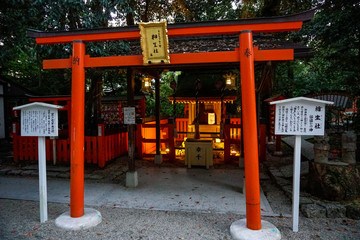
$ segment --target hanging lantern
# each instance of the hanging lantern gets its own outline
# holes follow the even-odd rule
[[[142,84],[141,91],[145,93],[151,92],[151,81],[152,79],[147,77],[143,77],[145,78],[142,78]]]
[[[237,89],[236,86],[235,82],[236,78],[236,75],[232,73],[227,73],[229,74],[224,74],[223,76],[225,79],[225,89],[231,90],[235,90]]]

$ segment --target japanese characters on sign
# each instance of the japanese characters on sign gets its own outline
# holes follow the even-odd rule
[[[124,114],[124,124],[135,124],[135,107],[125,107],[123,108]]]
[[[38,107],[37,108],[25,109],[21,109],[21,136],[58,136],[58,118],[57,109],[42,108]]]
[[[141,23],[139,24],[141,39],[141,46],[143,53],[143,60],[144,64],[170,63],[167,32],[166,25],[167,27],[166,21],[160,21],[162,22]]]
[[[275,134],[282,135],[324,135],[325,123],[325,104],[331,104],[331,102],[320,101],[315,99],[312,101],[305,98],[299,98],[299,100],[292,101],[291,99],[274,102],[276,105],[275,128]]]

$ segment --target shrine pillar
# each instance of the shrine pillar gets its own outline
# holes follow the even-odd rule
[[[70,139],[71,180],[70,191],[70,214],[72,218],[82,217],[84,214],[84,119],[85,97],[85,70],[84,66],[85,54],[85,45],[82,41],[76,40],[73,43],[72,68],[72,77],[71,100],[71,116]]]
[[[253,230],[257,230],[261,229],[260,193],[259,172],[258,142],[256,108],[255,89],[254,64],[253,38],[251,31],[242,31],[240,34],[240,45],[239,49],[240,57],[241,84],[242,106],[242,117],[243,124],[245,163],[245,178],[246,200],[246,208],[247,228]]]
[[[85,44],[80,40],[73,40],[73,54],[71,58],[72,70],[71,103],[71,114],[70,137],[70,165],[71,169],[70,176],[70,211],[68,211],[59,216],[55,221],[55,226],[68,230],[77,230],[84,229],[98,225],[103,220],[100,212],[91,208],[84,208],[84,125],[85,103],[85,70],[84,66],[85,56]]]
[[[137,187],[138,185],[138,175],[136,170],[135,161],[135,129],[136,125],[134,124],[129,124],[128,127],[128,171],[126,174],[126,187]],[[132,68],[128,68],[127,71],[127,99],[128,107],[135,107],[134,92],[135,85],[134,76],[134,72]]]

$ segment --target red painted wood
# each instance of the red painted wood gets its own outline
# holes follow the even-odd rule
[[[63,152],[62,148],[61,143],[63,140],[60,139],[56,141],[56,145],[57,151],[56,155],[57,159],[57,162],[63,162],[64,160],[62,158],[62,152]]]
[[[46,160],[48,161],[52,161],[53,159],[53,153],[52,140],[48,139],[46,139],[45,142],[46,156]]]
[[[90,152],[89,147],[89,137],[85,136],[84,139],[85,140],[84,144],[84,148],[85,162],[88,163],[90,162],[88,162],[89,160],[89,156]]]
[[[214,63],[235,63],[240,61],[238,49],[234,51],[211,52],[197,53],[184,53],[170,54],[171,64],[166,64],[169,65],[201,64]],[[97,57],[91,57],[87,54],[85,57],[85,67],[112,67],[121,66],[125,67],[128,66],[143,66],[143,55],[121,56]],[[254,50],[254,57],[255,61],[276,61],[293,60],[293,49],[260,50],[256,48]],[[59,59],[43,60],[43,69],[58,69],[71,68],[72,65],[71,58],[66,59]]]
[[[261,229],[260,191],[259,174],[258,142],[257,125],[256,108],[255,89],[254,58],[253,33],[250,31],[245,31],[240,33],[239,40],[239,54],[240,58],[241,80],[242,113],[245,118],[243,118],[243,130],[245,161],[246,209],[247,228],[253,230],[257,230]]]
[[[176,156],[175,155],[175,145],[174,130],[174,126],[173,124],[169,124],[168,129],[168,140],[169,152],[168,156],[169,154],[169,160],[174,161]]]
[[[233,34],[237,34],[241,31],[246,30],[251,30],[254,32],[271,32],[292,31],[296,31],[301,29],[303,21],[293,21],[289,22],[265,23],[241,24],[233,24],[218,26],[203,26],[175,28],[168,28],[168,36],[171,37],[191,36],[206,35],[214,35]],[[85,42],[101,41],[116,40],[124,40],[139,39],[140,37],[139,31],[130,30],[130,31],[115,32],[99,33],[77,34],[61,36],[45,37],[40,37],[36,38],[37,44],[46,44],[69,43],[73,42],[75,40],[81,40]]]
[[[260,162],[264,162],[266,159],[266,124],[260,124],[259,131],[259,158]]]
[[[105,166],[105,133],[105,129],[103,124],[99,124],[98,126],[98,130],[100,128],[101,133],[102,134],[98,133],[97,141],[98,157],[98,164],[101,168]]]
[[[91,162],[92,164],[96,164],[97,160],[97,136],[93,137],[92,137],[91,143],[92,141],[92,147]]]
[[[16,164],[19,160],[19,154],[20,150],[19,143],[19,135],[16,133],[14,133],[13,136],[13,152],[14,162],[16,162]]]

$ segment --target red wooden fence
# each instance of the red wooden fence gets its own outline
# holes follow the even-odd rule
[[[230,120],[230,124],[225,124],[224,127],[224,159],[225,161],[229,161],[232,157],[231,152],[231,144],[238,145],[238,146],[241,152],[242,151],[241,146],[241,119],[239,118],[231,118]]]
[[[187,137],[188,128],[189,122],[188,118],[177,118],[176,120],[177,134],[178,132],[176,140],[179,141],[183,141],[185,137]]]
[[[155,122],[146,122],[148,123],[139,124],[137,125],[136,136],[136,144],[138,156],[139,158],[148,157],[154,157],[156,149],[156,136],[155,132],[156,126]],[[174,131],[174,126],[172,123],[168,123],[168,120],[165,119],[160,121],[160,144],[162,148],[168,148],[170,151],[162,155],[166,157],[170,160],[175,160]]]
[[[127,153],[127,132],[118,133],[106,136],[85,136],[85,143],[84,148],[85,162],[89,164],[95,164],[103,168],[107,162],[117,157]],[[13,152],[15,162],[22,161],[38,161],[38,144],[37,137],[23,137],[15,133],[13,136]],[[70,162],[70,143],[69,139],[56,139],[56,162]],[[46,157],[47,161],[53,161],[53,144],[51,139],[46,139]]]
[[[153,122],[142,124],[138,124],[136,134],[136,143],[138,156],[139,158],[148,157],[153,157],[154,155],[156,138],[155,140],[155,123]],[[224,157],[225,161],[229,161],[231,158],[231,144],[237,145],[237,146],[241,152],[241,118],[230,118],[230,124],[225,124],[224,131]],[[169,159],[174,159],[175,157],[174,135],[173,128],[173,124],[167,122],[167,120],[162,120],[160,125],[161,131],[161,137],[160,141],[161,145],[167,145],[170,151],[165,156],[169,157]],[[177,130],[178,134],[177,133],[176,141],[183,141],[186,136],[187,138],[188,126],[188,118],[177,118],[176,121]]]

